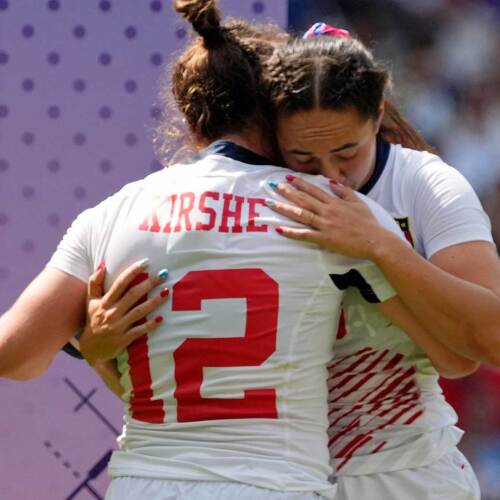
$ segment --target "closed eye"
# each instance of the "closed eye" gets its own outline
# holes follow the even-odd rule
[[[357,152],[352,153],[348,155],[336,155],[336,158],[341,161],[349,161],[353,159],[357,156]]]
[[[315,158],[309,157],[311,158],[296,158],[297,163],[301,165],[308,165],[312,163],[314,159]]]

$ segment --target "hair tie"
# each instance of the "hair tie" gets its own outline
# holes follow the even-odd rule
[[[309,28],[302,38],[305,39],[310,39],[321,35],[335,37],[347,38],[351,38],[350,32],[346,30],[328,25],[322,22],[318,22]]]

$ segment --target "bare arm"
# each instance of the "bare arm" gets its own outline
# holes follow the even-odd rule
[[[87,285],[76,278],[56,269],[45,268],[24,291],[11,308],[0,317],[0,376],[17,380],[29,380],[42,374],[48,367],[57,353],[63,346],[85,322]]]
[[[281,228],[284,236],[317,244],[324,248],[351,256],[369,259],[377,263],[405,305],[419,321],[426,324],[426,329],[437,341],[460,355],[496,366],[500,366],[500,263],[495,248],[489,242],[470,242],[446,248],[436,253],[429,262],[420,256],[397,236],[377,223],[369,209],[350,189],[338,185],[331,187],[341,199],[335,198],[309,183],[298,178],[293,181],[293,188],[280,182],[278,189],[282,195],[306,210],[282,203],[275,203],[273,209],[311,228]]]
[[[121,399],[123,395],[124,391],[123,387],[120,381],[120,374],[118,370],[116,360],[112,360],[106,362],[96,363],[93,367],[106,385],[117,397]]]
[[[398,296],[397,296],[378,305],[378,309],[394,324],[400,327],[413,341],[417,345],[425,352],[440,375],[447,378],[457,378],[466,376],[475,372],[479,368],[479,363],[457,354],[446,347],[421,327],[419,323]]]
[[[500,366],[500,263],[494,247],[487,242],[474,242],[453,246],[439,252],[432,257],[429,263],[410,248],[403,246],[388,234],[385,242],[378,246],[374,258],[409,310],[418,318],[425,318],[426,328],[438,341],[461,355],[496,366]]]

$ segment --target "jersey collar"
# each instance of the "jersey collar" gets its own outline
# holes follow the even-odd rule
[[[272,162],[268,159],[241,146],[233,142],[226,140],[217,140],[201,151],[198,156],[198,160],[210,155],[215,154],[229,158],[233,160],[252,165],[272,165]]]
[[[371,176],[368,180],[359,190],[362,194],[367,195],[370,191],[375,185],[383,172],[387,162],[389,156],[391,144],[379,138],[377,139],[376,154],[376,158],[375,167],[373,172]]]
[[[215,154],[229,158],[233,160],[252,165],[273,165],[270,160],[233,142],[226,140],[217,140],[201,151],[198,155],[198,160],[210,155]],[[359,191],[363,194],[368,194],[378,181],[385,168],[390,152],[390,144],[379,138],[377,139],[375,168],[371,176]]]

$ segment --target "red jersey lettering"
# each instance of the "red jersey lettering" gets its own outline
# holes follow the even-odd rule
[[[264,224],[260,225],[256,225],[255,220],[261,214],[256,210],[256,206],[259,205],[266,206],[264,199],[258,198],[248,198],[249,212],[249,217],[248,221],[247,232],[268,232],[268,225]]]
[[[193,192],[188,192],[180,194],[180,206],[177,224],[174,229],[175,232],[180,232],[182,229],[182,219],[184,219],[184,227],[186,231],[191,231],[191,223],[190,219],[189,214],[193,209],[195,200],[195,196]]]
[[[239,233],[243,231],[241,224],[241,220],[242,206],[244,201],[244,197],[239,196],[235,195],[234,200],[236,206],[234,210],[230,210],[231,202],[233,199],[233,195],[225,193],[223,196],[224,201],[221,225],[219,227],[219,232],[223,232],[225,233],[229,232],[228,219],[230,218],[234,218],[234,224],[231,229],[233,233]]]
[[[219,192],[212,192],[208,191],[201,194],[198,208],[201,213],[209,215],[209,219],[207,223],[198,222],[195,227],[195,231],[209,231],[213,229],[215,225],[217,214],[215,209],[210,207],[206,207],[206,199],[211,198],[214,200],[219,200],[220,196]]]

